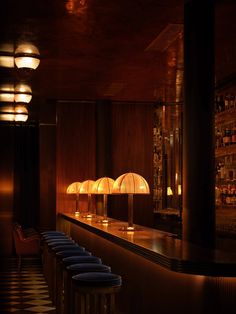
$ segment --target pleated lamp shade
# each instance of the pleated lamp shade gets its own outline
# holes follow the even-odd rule
[[[110,194],[112,193],[113,183],[114,185],[114,180],[112,178],[106,177],[102,177],[95,181],[94,185],[93,186],[93,193],[96,194]]]
[[[93,186],[95,182],[94,180],[86,180],[82,182],[80,188],[80,194],[93,194]]]
[[[69,194],[79,194],[81,183],[82,182],[75,182],[71,183],[67,188],[67,190],[66,193]]]
[[[149,186],[146,180],[140,175],[136,173],[129,172],[122,175],[117,178],[114,183],[112,191],[113,194],[128,194],[128,225],[122,228],[121,229],[121,230],[126,231],[130,231],[141,230],[133,226],[133,195],[136,194],[149,194],[150,192]]]
[[[149,186],[146,180],[140,175],[136,173],[129,172],[122,175],[117,178],[114,183],[112,191],[113,194],[150,194],[150,191]]]

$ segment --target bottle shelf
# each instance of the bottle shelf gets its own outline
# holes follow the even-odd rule
[[[220,147],[215,149],[215,155],[216,159],[218,157],[222,157],[228,155],[236,154],[236,144],[231,144],[233,145],[229,145],[224,147]]]
[[[223,125],[230,124],[235,122],[236,108],[236,107],[234,107],[221,112],[215,114],[215,125]]]

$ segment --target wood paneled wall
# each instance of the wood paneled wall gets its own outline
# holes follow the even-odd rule
[[[57,167],[57,212],[73,212],[75,209],[75,195],[67,195],[66,190],[69,184],[76,181],[81,182],[88,179],[95,180],[96,178],[96,158],[95,115],[95,102],[80,102],[60,101],[57,105],[57,153],[56,157]],[[82,209],[86,209],[87,201],[87,195],[83,196],[80,196],[80,205]]]
[[[75,181],[83,181],[89,179],[95,180],[102,176],[109,176],[115,179],[122,174],[129,171],[138,173],[143,176],[149,182],[151,193],[153,184],[153,143],[152,139],[153,129],[153,108],[152,104],[144,103],[132,103],[120,102],[110,103],[106,101],[90,102],[74,102],[60,101],[57,105],[57,212],[73,212],[75,208],[75,195],[66,195],[66,189],[69,184]],[[142,196],[137,194],[134,198],[134,222],[143,225],[152,226],[153,220],[152,194]],[[117,219],[127,220],[127,208],[128,206],[127,195],[110,195],[108,201],[108,209],[109,215]],[[86,196],[80,195],[80,205],[82,210],[86,208]],[[106,167],[101,159],[103,155],[109,165]],[[104,139],[101,138],[107,134],[110,134]],[[103,149],[107,154],[103,154]],[[109,111],[107,106],[111,107]],[[109,122],[104,119],[109,119]]]
[[[151,195],[138,195],[134,196],[134,222],[143,225],[151,226],[153,222],[152,188],[153,186],[153,105],[149,103],[137,103],[113,103],[112,112],[112,152],[113,178],[116,178],[126,172],[134,172],[143,176],[147,181],[150,187]],[[117,219],[127,220],[127,212],[128,204],[127,195],[123,196],[119,195],[111,197],[112,206],[111,210],[112,216]]]

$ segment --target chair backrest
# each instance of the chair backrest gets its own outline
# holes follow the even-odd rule
[[[18,227],[14,228],[13,229],[13,236],[14,240],[15,248],[17,255],[36,255],[40,253],[40,240],[34,236],[29,237],[25,238],[23,233],[22,228]]]

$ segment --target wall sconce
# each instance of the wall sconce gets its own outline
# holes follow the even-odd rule
[[[28,118],[28,112],[27,108],[23,105],[15,105],[17,106],[11,105],[0,106],[0,121],[19,122],[26,122]]]
[[[22,43],[18,45],[15,51],[15,57],[14,55],[15,61],[15,65],[16,63],[17,68],[31,69],[35,69],[39,66],[40,60],[40,55],[39,51],[37,47],[30,43]]]
[[[103,194],[103,219],[100,221],[104,224],[110,223],[107,217],[107,196],[112,193],[112,189],[113,187],[114,181],[112,178],[106,177],[102,177],[95,181],[92,191],[93,191],[93,194]]]
[[[81,184],[79,192],[81,194],[87,194],[88,196],[88,203],[87,214],[83,217],[86,218],[92,218],[91,207],[91,194],[93,194],[93,184],[96,182],[92,180],[85,180],[87,181],[83,181]]]
[[[131,173],[126,173],[120,176],[115,180],[112,191],[113,194],[128,194],[128,225],[120,229],[121,230],[128,231],[132,231],[139,230],[139,229],[133,226],[133,195],[136,194],[149,194],[150,192],[149,186],[147,182],[141,175],[134,173],[129,172]]]
[[[14,93],[15,89],[14,88],[14,84],[10,83],[8,83],[0,85],[0,100],[1,104],[3,101],[4,103],[7,102],[13,103],[15,98],[15,94]]]
[[[22,83],[20,83],[15,86],[15,102],[28,103],[31,101],[32,97],[32,92],[31,88],[28,84]]]
[[[79,208],[79,192],[81,185],[81,183],[79,182],[74,182],[70,184],[67,188],[67,189],[66,193],[69,194],[76,194],[76,204],[75,215],[78,216],[79,216],[80,213]]]

